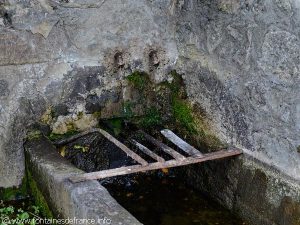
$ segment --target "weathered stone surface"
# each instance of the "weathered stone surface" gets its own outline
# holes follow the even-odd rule
[[[184,74],[188,93],[191,100],[199,103],[210,117],[210,121],[220,138],[243,148],[249,154],[280,169],[290,176],[300,180],[300,156],[296,149],[300,142],[299,123],[299,115],[300,95],[298,90],[300,86],[299,71],[299,54],[300,50],[299,27],[295,25],[295,21],[299,21],[299,1],[228,1],[222,0],[220,1],[184,1],[181,10],[177,10],[178,26],[176,35],[180,58],[177,65]]]
[[[165,75],[174,68],[183,75],[187,89],[189,101],[197,103],[207,116],[207,121],[221,140],[241,147],[248,154],[259,160],[276,168],[296,180],[300,180],[300,156],[297,149],[300,144],[300,86],[299,61],[300,39],[300,2],[296,0],[267,0],[263,1],[211,0],[198,1],[194,0],[115,0],[105,1],[88,0],[57,1],[47,0],[25,1],[6,0],[0,2],[0,175],[0,187],[8,187],[20,184],[24,171],[24,165],[22,143],[27,126],[40,119],[47,109],[63,104],[67,107],[67,111],[57,111],[49,125],[54,124],[59,116],[77,116],[83,113],[89,114],[102,110],[101,118],[119,116],[123,106],[123,100],[127,98],[125,76],[137,69],[149,73],[153,81],[162,81],[169,78]]]
[[[3,97],[7,96],[9,93],[9,84],[7,80],[0,80],[0,96]]]
[[[57,153],[55,148],[49,140],[43,137],[38,138],[34,138],[26,142],[25,147],[26,155],[28,164],[27,165],[29,172],[37,184],[57,219],[58,218],[94,219],[97,222],[94,224],[103,224],[103,219],[105,218],[109,220],[109,224],[118,225],[137,225],[141,224],[128,212],[123,208],[113,199],[105,188],[97,181],[91,181],[74,184],[67,180],[69,176],[83,172],[75,167]]]

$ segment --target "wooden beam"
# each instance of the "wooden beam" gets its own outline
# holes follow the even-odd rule
[[[111,135],[107,132],[99,128],[98,127],[98,132],[100,133],[110,141],[113,143],[122,150],[129,156],[136,161],[142,165],[148,165],[148,162],[142,158],[137,154],[131,150],[126,146]]]
[[[162,163],[165,162],[164,158],[163,158],[159,156],[155,153],[153,152],[145,146],[136,141],[137,140],[131,139],[131,142],[141,151],[155,160]]]
[[[143,131],[140,130],[139,132],[142,133],[145,138],[152,143],[158,147],[162,150],[170,155],[175,159],[178,160],[182,160],[186,159],[186,157],[177,152],[173,149],[161,142],[151,136]]]
[[[187,153],[192,156],[195,156],[200,157],[204,155],[198,150],[183,140],[170,130],[168,129],[163,129],[165,130],[161,130],[162,135],[164,135],[167,139],[173,143],[181,149]]]
[[[115,176],[133,174],[131,173],[143,172],[147,171],[160,169],[165,168],[169,168],[181,166],[198,163],[206,161],[224,158],[241,154],[243,152],[239,149],[231,149],[229,150],[221,150],[217,152],[209,153],[203,155],[203,157],[189,157],[185,159],[180,161],[176,160],[170,160],[163,163],[158,162],[149,164],[145,166],[139,165],[135,165],[131,166],[112,169],[102,171],[83,174],[76,175],[69,178],[70,181],[74,183],[78,182],[82,182],[88,180],[93,180],[106,178]]]

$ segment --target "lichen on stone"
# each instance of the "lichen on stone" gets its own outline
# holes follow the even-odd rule
[[[56,120],[52,125],[52,133],[57,134],[64,134],[68,132],[69,131],[82,131],[92,127],[94,127],[98,124],[98,120],[97,115],[93,114],[91,114],[79,113],[77,116],[76,114],[64,116],[59,116]]]
[[[50,107],[52,106],[48,107],[44,113],[41,118],[41,121],[42,123],[50,125],[53,119],[52,107]]]

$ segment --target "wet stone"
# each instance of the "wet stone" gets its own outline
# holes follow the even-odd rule
[[[96,95],[89,95],[88,97],[87,95],[86,101],[86,105],[85,107],[88,113],[93,113],[99,111],[103,108],[103,104],[101,102],[100,98]]]
[[[283,224],[296,225],[300,224],[300,202],[297,202],[290,197],[288,196],[287,196],[282,199],[281,204],[279,209],[278,218],[278,224]]]
[[[115,103],[119,101],[120,98],[118,93],[114,91],[106,91],[102,93],[100,97],[94,94],[90,95],[87,96],[86,100],[86,104],[85,106],[87,113],[92,113],[101,111],[106,105],[109,102]]]

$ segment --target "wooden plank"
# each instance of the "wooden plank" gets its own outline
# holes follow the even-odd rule
[[[107,170],[102,171],[83,174],[76,175],[69,178],[70,181],[74,183],[78,182],[82,182],[88,180],[93,180],[100,179],[117,176],[122,175],[126,175],[134,173],[160,169],[165,168],[169,168],[181,166],[198,163],[206,161],[224,158],[228,157],[242,154],[242,151],[239,149],[231,149],[229,150],[221,150],[217,152],[203,154],[203,157],[189,157],[184,159],[180,161],[176,160],[170,160],[163,163],[157,162],[148,164],[147,166],[137,165],[130,166]]]
[[[136,161],[142,165],[148,165],[148,162],[142,158],[137,154],[131,150],[126,146],[111,135],[107,132],[99,128],[98,127],[98,132],[100,133],[110,141],[113,143],[122,150],[129,156]]]
[[[126,146],[111,135],[107,132],[102,129],[98,128],[92,128],[81,133],[73,136],[69,138],[59,141],[55,142],[54,144],[58,146],[60,146],[71,142],[79,138],[91,133],[96,133],[96,132],[101,134],[110,141],[118,147],[123,151],[129,156],[137,162],[142,165],[148,165],[148,162],[142,158],[137,154],[131,150]]]
[[[164,158],[163,158],[159,156],[155,153],[153,152],[145,146],[136,141],[137,140],[131,139],[131,142],[141,151],[155,160],[162,163],[165,162]]]
[[[173,149],[161,142],[157,140],[148,134],[143,131],[138,131],[143,134],[146,139],[152,143],[157,146],[165,152],[172,156],[174,159],[178,160],[182,160],[186,159],[186,157],[177,152]]]
[[[165,130],[161,130],[162,135],[163,135],[169,140],[181,149],[187,153],[192,156],[194,156],[199,157],[204,155],[198,150],[183,140],[170,130],[168,129],[163,129]]]

